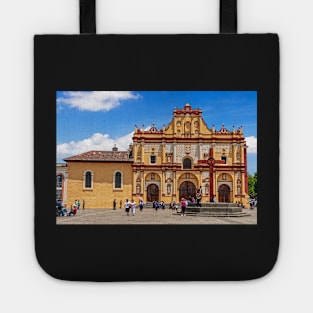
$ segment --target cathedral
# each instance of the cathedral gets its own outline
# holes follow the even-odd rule
[[[120,151],[115,145],[111,151],[90,151],[64,159],[67,164],[68,173],[67,180],[67,204],[72,204],[77,199],[86,201],[86,208],[112,208],[112,204],[115,199],[118,208],[123,206],[126,199],[138,201],[142,198],[144,202],[161,201],[168,203],[173,200],[178,201],[182,198],[195,198],[197,189],[201,188],[202,194],[201,202],[213,202],[242,203],[246,206],[249,200],[248,191],[247,158],[247,147],[242,127],[238,128],[226,129],[223,124],[219,129],[213,125],[210,129],[202,118],[202,109],[194,109],[187,103],[182,109],[174,108],[172,121],[161,129],[157,129],[154,124],[149,130],[135,126],[131,144],[127,151]]]

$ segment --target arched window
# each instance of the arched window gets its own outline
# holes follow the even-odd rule
[[[122,176],[121,172],[116,172],[115,175],[114,184],[114,188],[121,188],[122,186]]]
[[[92,188],[92,185],[93,175],[91,171],[86,171],[84,177],[84,188]]]
[[[185,158],[183,162],[183,169],[191,169],[192,165],[191,167],[192,163],[191,160],[189,158]]]

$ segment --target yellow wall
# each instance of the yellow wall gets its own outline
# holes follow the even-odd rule
[[[132,167],[131,163],[124,163],[78,162],[68,162],[68,177],[67,200],[67,204],[68,208],[74,201],[79,199],[81,203],[85,199],[85,208],[113,208],[113,200],[116,199],[118,209],[120,206],[120,200],[122,200],[122,208],[126,199],[132,199]],[[113,173],[118,170],[123,173],[122,185],[122,189],[113,189]],[[91,189],[84,189],[84,171],[92,171],[94,175],[93,178],[93,185]]]

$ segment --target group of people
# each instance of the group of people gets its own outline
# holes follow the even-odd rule
[[[165,204],[162,200],[160,203],[157,201],[153,201],[153,207],[156,211],[160,208],[164,210],[165,208]]]
[[[124,205],[125,206],[125,210],[128,216],[131,210],[131,214],[134,216],[136,212],[136,209],[137,203],[132,199],[130,202],[127,198]],[[144,204],[142,200],[140,200],[139,205],[140,211],[144,210],[143,209]]]
[[[80,206],[81,206],[80,200],[74,200],[76,201],[72,204],[70,209],[69,210],[65,207],[68,205],[62,203],[61,199],[58,199],[56,202],[56,216],[72,216],[77,214],[78,210],[80,210]],[[82,204],[82,208],[85,209],[85,202],[83,199]]]
[[[256,207],[257,207],[257,198],[255,197],[251,197],[249,201],[250,207],[251,210]]]

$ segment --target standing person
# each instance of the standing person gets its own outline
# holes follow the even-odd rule
[[[175,202],[174,206],[175,206],[176,213],[178,213],[178,203]]]
[[[125,210],[128,216],[129,214],[130,204],[127,198],[126,201],[124,205],[125,206]]]
[[[113,210],[116,210],[116,199],[114,199],[113,204]]]
[[[136,209],[136,203],[133,199],[131,202],[131,210],[133,217],[135,215]]]
[[[139,207],[140,207],[140,211],[144,210],[143,209],[143,202],[144,201],[140,200]]]
[[[85,200],[83,198],[82,203],[82,207],[84,211],[85,208]]]
[[[181,200],[181,216],[185,216],[186,205],[187,205],[186,201],[183,197]]]
[[[196,193],[196,205],[197,207],[201,207],[202,191],[202,187],[200,186]]]
[[[78,200],[77,203],[77,209],[80,210],[80,200]]]
[[[216,197],[217,196],[213,195],[213,203],[216,203]]]
[[[61,199],[58,199],[56,202],[56,215],[59,216],[61,215],[64,216],[63,211],[63,207]]]
[[[157,211],[159,207],[159,205],[158,201],[155,201],[155,205],[154,203],[155,207],[156,212]]]
[[[120,200],[120,210],[122,207],[122,200]]]

